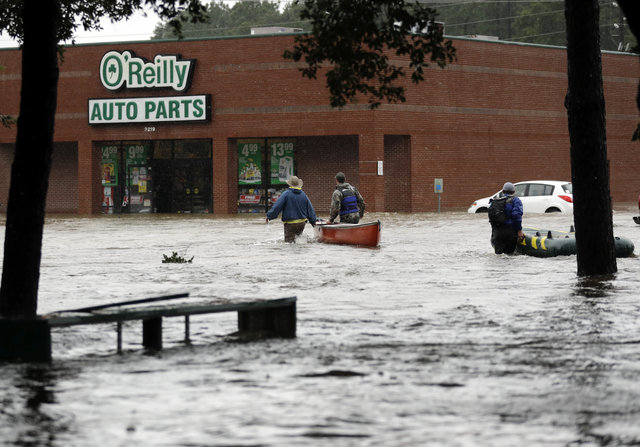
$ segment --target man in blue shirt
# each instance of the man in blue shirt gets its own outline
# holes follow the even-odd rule
[[[303,181],[296,176],[292,176],[287,181],[289,188],[285,190],[273,206],[267,213],[266,222],[275,219],[282,211],[282,220],[284,223],[284,232],[285,242],[295,242],[295,238],[301,235],[308,220],[312,226],[315,226],[317,219],[314,209],[310,201],[302,189]]]
[[[504,222],[500,223],[491,222],[492,230],[491,239],[491,243],[496,254],[504,253],[509,254],[514,252],[518,241],[524,240],[524,234],[522,230],[522,226],[523,206],[521,201],[515,194],[515,186],[510,182],[506,182],[499,197],[504,198]]]

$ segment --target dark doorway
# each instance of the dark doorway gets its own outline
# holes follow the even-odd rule
[[[154,196],[155,212],[160,213],[212,213],[212,173],[211,140],[167,140],[154,142],[154,155],[152,164],[154,175],[155,192]]]
[[[210,213],[212,209],[212,175],[211,160],[156,160],[153,167],[155,178],[155,212],[160,213]]]

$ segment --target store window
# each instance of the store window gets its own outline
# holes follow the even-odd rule
[[[238,167],[238,213],[263,213],[269,209],[287,187],[287,179],[295,174],[295,154],[294,147],[296,142],[292,139],[262,139],[241,139],[237,141]]]
[[[102,208],[104,213],[212,213],[212,145],[210,140],[162,140],[160,141],[135,141],[109,142],[101,145],[102,157]]]
[[[131,141],[127,142],[112,142],[101,145],[102,165],[102,212],[109,214],[122,212],[147,213],[152,211],[153,193],[151,187],[152,181],[151,168],[149,162],[149,154],[150,146],[149,142]]]

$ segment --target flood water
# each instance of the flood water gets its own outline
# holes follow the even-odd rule
[[[150,216],[48,217],[45,229],[38,312],[42,314],[63,309],[184,292],[194,301],[217,297],[237,299],[297,297],[297,338],[238,343],[225,336],[237,329],[235,312],[191,317],[191,346],[183,344],[183,319],[164,319],[164,350],[153,354],[142,350],[140,322],[125,323],[123,332],[124,354],[117,355],[115,324],[53,329],[53,362],[49,365],[0,365],[0,443],[9,446],[542,446],[623,446],[640,444],[640,264],[637,257],[619,259],[616,277],[600,282],[576,278],[576,256],[545,259],[493,254],[486,216],[457,212],[436,214],[368,214],[365,220],[380,219],[383,223],[381,247],[371,249],[315,243],[310,225],[297,245],[284,244],[281,222],[264,223],[263,216]],[[614,212],[614,233],[631,239],[640,251],[640,226],[632,222],[638,208],[629,207]],[[524,225],[566,231],[572,223],[571,215],[526,215]],[[185,264],[162,264],[163,255],[175,253],[193,261]]]

